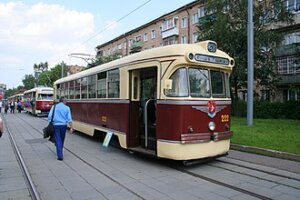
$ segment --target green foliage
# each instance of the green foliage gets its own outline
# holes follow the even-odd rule
[[[25,89],[29,90],[30,89],[34,87],[35,85],[35,81],[36,81],[34,76],[30,74],[31,75],[25,75],[25,77],[22,81]]]
[[[120,55],[118,54],[112,54],[114,55],[105,56],[101,56],[96,58],[96,61],[90,64],[88,64],[87,69],[94,67],[98,65],[99,65],[110,62],[119,58],[120,58]]]
[[[246,118],[241,118],[231,117],[231,129],[234,133],[233,137],[231,141],[232,143],[269,149],[291,153],[300,154],[300,139],[299,135],[300,125],[300,120],[272,119],[254,119],[253,126],[250,127],[246,125]]]
[[[282,103],[276,102],[272,103],[265,101],[255,101],[254,104],[254,118],[267,119],[293,119],[300,120],[300,101],[288,101],[284,103]],[[242,117],[246,117],[247,107],[247,103],[242,101],[239,101],[235,107],[236,108],[233,112],[234,117],[235,116]]]
[[[247,85],[247,6],[248,0],[209,0],[205,2],[206,13],[206,17],[200,18],[199,27],[199,40],[212,40],[216,41],[220,49],[228,53],[234,58],[236,63],[231,76],[231,84],[234,88],[235,99],[237,99],[237,91]],[[274,61],[274,48],[279,45],[283,38],[283,34],[270,28],[270,24],[289,24],[293,23],[293,14],[287,11],[285,4],[280,0],[273,0],[271,1],[261,1],[254,4],[253,18],[254,24],[254,53],[255,79],[259,85],[272,89],[278,80],[275,73],[276,64]]]

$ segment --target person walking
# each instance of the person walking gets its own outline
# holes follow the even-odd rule
[[[54,131],[54,135],[55,143],[56,147],[57,159],[61,161],[63,160],[63,149],[65,138],[67,127],[69,127],[71,132],[73,131],[72,122],[71,112],[69,107],[66,105],[67,101],[68,100],[64,97],[60,97],[59,102],[59,103],[53,106],[52,107],[48,115],[48,120],[50,123],[52,116],[53,115],[54,115],[53,119]],[[54,106],[55,107],[55,111],[54,108]],[[54,109],[54,113],[53,112]]]
[[[3,104],[1,98],[0,101],[0,114],[2,110],[2,106]]]

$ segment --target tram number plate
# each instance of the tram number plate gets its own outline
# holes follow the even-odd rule
[[[103,145],[104,147],[108,147],[108,145],[112,137],[113,133],[111,132],[107,132],[107,133],[104,140]]]
[[[229,115],[221,115],[221,122],[229,122]]]

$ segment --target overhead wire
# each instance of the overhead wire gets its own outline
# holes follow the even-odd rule
[[[69,51],[72,52],[81,46],[85,44],[97,36],[102,33],[115,24],[121,21],[133,13],[140,9],[147,4],[153,0],[147,0],[147,1],[137,7],[128,13],[121,17],[117,20],[105,26],[104,28],[97,32],[93,35],[84,41],[79,45],[71,50]],[[63,60],[63,55],[62,57],[56,60],[57,61],[61,60],[62,58]],[[70,55],[68,54],[70,53],[66,54],[64,55]]]

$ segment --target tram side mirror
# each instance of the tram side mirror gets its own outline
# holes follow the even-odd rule
[[[165,79],[164,85],[164,89],[168,89],[168,90],[172,89],[172,79],[167,79],[166,81]]]

